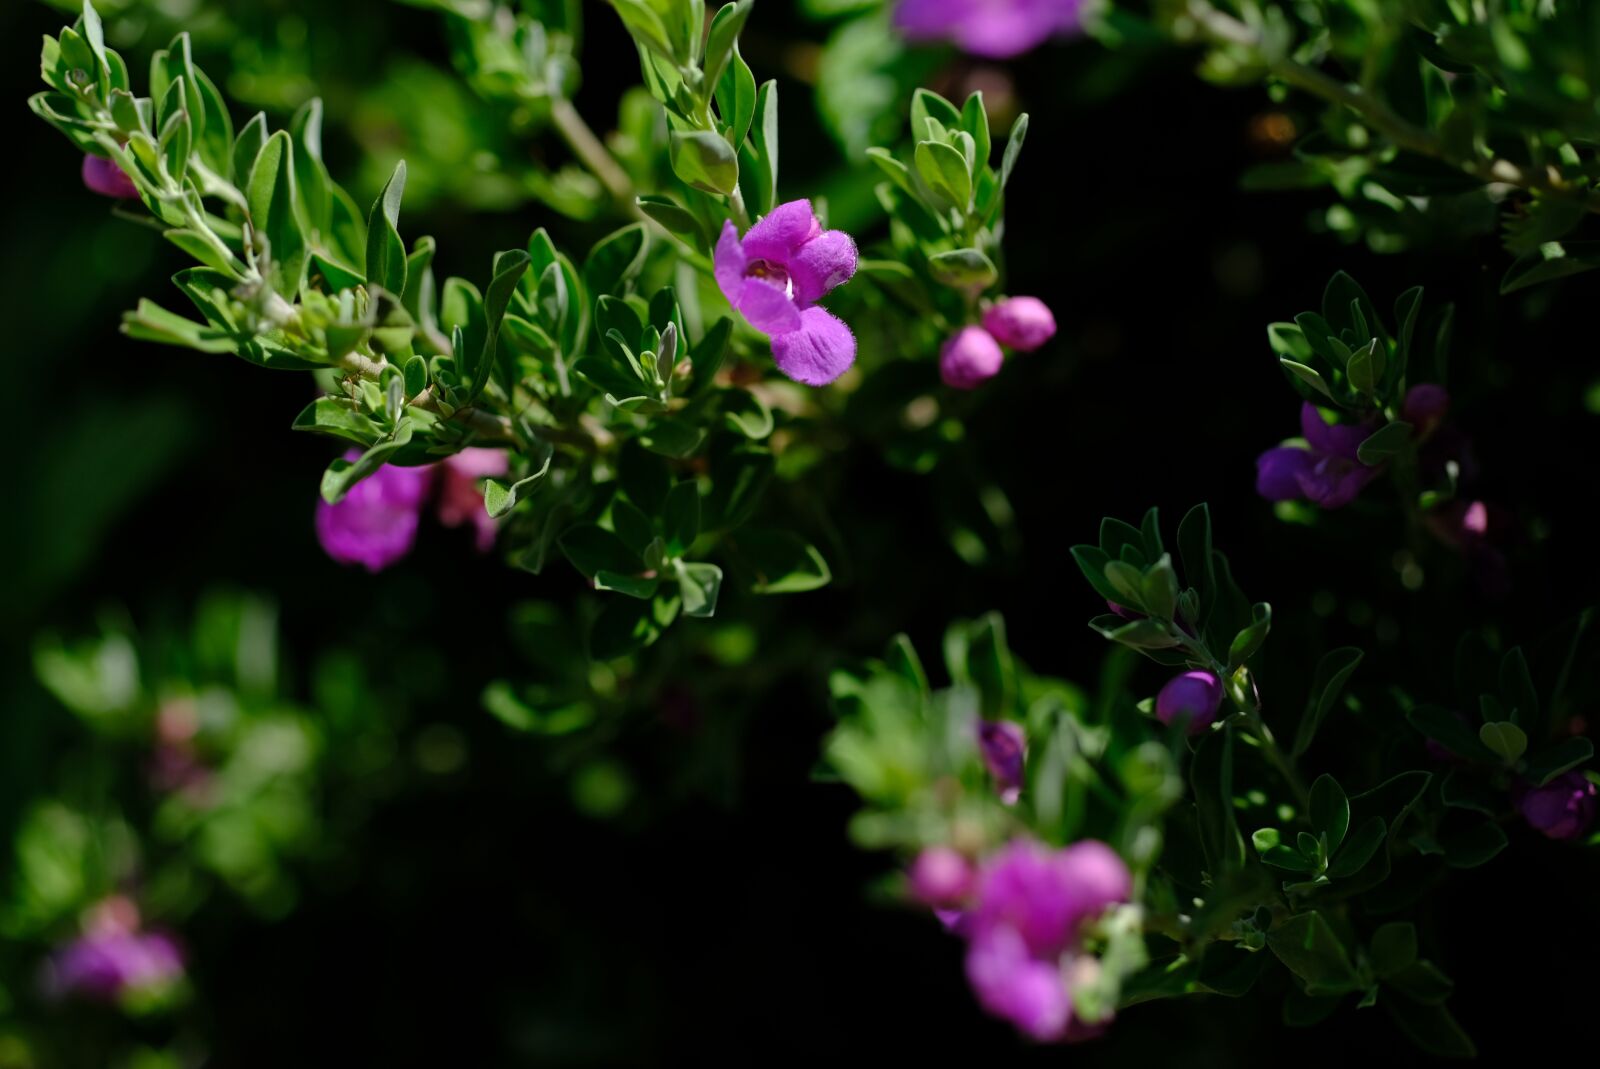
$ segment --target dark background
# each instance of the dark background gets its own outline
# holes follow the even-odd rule
[[[293,664],[332,642],[356,646],[393,672],[419,642],[438,646],[450,682],[418,689],[415,722],[454,725],[470,755],[460,772],[419,781],[380,812],[342,863],[320,866],[292,919],[245,925],[225,902],[208,908],[188,930],[216,1065],[389,1064],[743,1063],[785,1056],[987,1057],[1026,1063],[1332,1064],[1381,1051],[1414,1056],[1380,1012],[1347,1009],[1311,1032],[1281,1028],[1276,998],[1196,999],[1134,1007],[1102,1041],[1075,1050],[1031,1049],[975,1009],[961,974],[961,947],[925,916],[870,901],[865,888],[893,862],[858,851],[844,836],[853,796],[811,776],[828,720],[822,660],[787,674],[729,713],[740,773],[716,790],[685,789],[669,772],[695,749],[695,734],[649,724],[615,744],[641,788],[623,820],[582,817],[545,773],[537,739],[512,735],[478,706],[479,686],[514,661],[502,621],[516,600],[570,593],[568,576],[532,577],[465,552],[465,533],[425,527],[416,554],[379,578],[334,566],[317,547],[309,521],[327,444],[287,431],[310,388],[303,376],[262,374],[230,359],[134,344],[116,334],[119,313],[143,294],[165,299],[180,257],[153,234],[114,220],[77,185],[77,156],[22,106],[37,80],[32,41],[61,20],[39,4],[0,12],[9,173],[1,270],[9,431],[0,733],[0,832],[73,739],[75,725],[31,683],[27,642],[43,626],[83,630],[98,605],[115,601],[141,617],[174,613],[219,581],[278,598]],[[1358,788],[1376,747],[1409,746],[1382,684],[1447,688],[1450,651],[1463,628],[1487,625],[1511,642],[1538,643],[1594,599],[1594,432],[1593,275],[1501,300],[1495,286],[1507,260],[1493,239],[1384,257],[1307,231],[1331,193],[1241,193],[1240,172],[1273,153],[1250,136],[1265,95],[1204,87],[1180,52],[1107,55],[1092,43],[1043,48],[1012,68],[1033,127],[1008,203],[1010,288],[1045,298],[1063,327],[1054,344],[1007,367],[967,424],[980,463],[1013,502],[1019,552],[985,569],[966,566],[938,538],[935,486],[860,448],[838,460],[836,524],[849,550],[848,582],[779,603],[768,639],[865,657],[902,629],[931,655],[946,620],[998,608],[1022,659],[1039,670],[1093,684],[1104,645],[1081,624],[1097,608],[1066,553],[1108,514],[1131,518],[1156,503],[1171,522],[1204,499],[1242,587],[1280,613],[1265,693],[1302,694],[1305,668],[1323,648],[1351,642],[1369,650],[1356,684],[1366,710],[1326,730],[1325,765]],[[1317,529],[1282,524],[1253,492],[1254,455],[1296,430],[1298,403],[1265,346],[1264,325],[1316,306],[1329,274],[1350,270],[1384,309],[1409,284],[1457,304],[1453,418],[1472,435],[1485,471],[1479,491],[1517,516],[1510,596],[1488,602],[1441,552],[1421,593],[1403,590],[1389,558],[1402,539],[1383,484]],[[1425,950],[1458,981],[1453,1006],[1490,1065],[1578,1041],[1595,1002],[1597,854],[1512,828],[1512,846],[1488,868],[1459,874],[1419,910]],[[434,16],[366,1],[350,3],[338,41],[310,41],[354,85],[404,49],[446,64]],[[537,208],[473,217],[437,204],[407,230],[441,235],[443,270],[466,274],[541,224],[585,247],[595,234]],[[838,158],[810,113],[804,84],[783,81],[784,196],[798,196]],[[603,117],[637,72],[612,17],[590,4],[582,110]],[[817,34],[769,1],[753,19],[745,52],[758,71],[794,37]],[[331,166],[352,163],[336,86],[328,87]],[[1319,591],[1336,595],[1333,613],[1307,612]]]

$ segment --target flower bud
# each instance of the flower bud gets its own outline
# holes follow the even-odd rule
[[[1057,327],[1051,309],[1037,298],[1028,296],[1006,298],[994,304],[984,313],[983,326],[1000,343],[1022,352],[1034,351],[1044,345],[1056,332]]]
[[[115,199],[137,199],[139,195],[138,189],[132,180],[114,161],[100,156],[86,155],[82,167],[82,179],[86,187],[94,192]]]
[[[976,875],[973,865],[961,853],[945,845],[925,848],[915,859],[908,874],[911,893],[917,900],[930,907],[947,910],[960,905],[968,898],[974,886]]]
[[[1003,353],[994,338],[981,327],[967,325],[948,340],[941,349],[940,362],[941,379],[950,388],[970,391],[997,374],[1004,360]]]
[[[1208,728],[1215,720],[1223,698],[1222,684],[1216,675],[1210,671],[1196,670],[1174,677],[1159,692],[1155,704],[1156,716],[1164,724],[1184,723],[1189,734],[1199,734]]]
[[[1427,438],[1444,419],[1450,407],[1450,397],[1445,388],[1436,384],[1425,383],[1410,387],[1403,400],[1401,413],[1402,419],[1412,424],[1416,435],[1420,438]]]
[[[994,778],[1002,801],[1013,805],[1020,796],[1024,778],[1025,736],[1022,726],[1012,721],[982,721],[979,727],[979,740],[981,756],[985,767]]]

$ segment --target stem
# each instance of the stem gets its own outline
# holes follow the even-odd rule
[[[1600,212],[1600,195],[1591,194],[1580,184],[1573,184],[1553,166],[1528,167],[1500,158],[1457,158],[1449,152],[1440,137],[1409,122],[1392,110],[1381,98],[1342,82],[1317,69],[1288,58],[1267,56],[1264,37],[1258,30],[1200,0],[1189,0],[1185,11],[1202,35],[1214,43],[1241,46],[1258,52],[1269,73],[1288,84],[1358,113],[1367,124],[1400,148],[1443,161],[1489,183],[1504,184],[1535,191],[1580,199],[1587,211]]]
[[[627,206],[630,211],[636,211],[636,195],[631,179],[580,115],[571,102],[561,97],[553,97],[551,101],[551,115],[557,130],[577,158],[600,180],[614,200]]]
[[[729,207],[741,231],[750,229],[751,222],[748,210],[739,187],[736,184],[729,196]]]

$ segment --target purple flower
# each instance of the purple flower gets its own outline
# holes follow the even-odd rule
[[[751,227],[741,241],[733,222],[726,222],[714,253],[714,275],[723,294],[754,328],[770,335],[775,363],[786,376],[805,385],[820,386],[834,381],[854,363],[857,343],[847,325],[815,303],[824,295],[854,276],[859,256],[853,239],[841,230],[823,230],[808,199],[783,203]]]
[[[1041,348],[1056,332],[1056,324],[1051,310],[1040,299],[1029,296],[1019,296],[1005,299],[994,304],[983,315],[983,327],[1000,343],[1018,351],[1028,352]]]
[[[1084,924],[1131,895],[1132,879],[1123,861],[1105,844],[1087,839],[1060,851],[1028,840],[1014,840],[985,864],[976,905],[963,920],[970,940],[966,965],[968,978],[980,1003],[988,1011],[1007,1020],[1029,1036],[1042,1041],[1071,1039],[1071,1000],[1067,972]]]
[[[905,36],[913,40],[948,40],[970,54],[993,59],[1005,59],[1027,52],[1054,35],[1080,29],[1082,0],[900,0],[894,11],[894,24]]]
[[[1402,401],[1401,418],[1412,425],[1418,438],[1429,437],[1447,415],[1450,405],[1450,397],[1445,388],[1436,384],[1425,383],[1410,387]]]
[[[183,974],[182,956],[175,942],[162,933],[110,930],[83,936],[56,950],[46,963],[44,981],[45,991],[54,998],[74,996],[105,1002],[115,1001],[126,994],[148,991],[177,981]]]
[[[430,468],[386,465],[356,485],[337,505],[319,500],[316,515],[316,531],[323,548],[336,562],[363,564],[369,571],[377,572],[404,557],[414,544],[420,514],[433,474]],[[354,460],[360,455],[355,449],[346,454],[346,460]]]
[[[1521,787],[1514,796],[1514,802],[1530,826],[1552,839],[1564,840],[1576,838],[1584,833],[1593,821],[1597,806],[1597,787],[1583,773],[1575,770],[1564,773],[1540,787]]]
[[[132,179],[111,159],[93,155],[86,155],[82,167],[82,179],[86,187],[96,193],[116,199],[138,199],[139,191]]]
[[[1280,446],[1263,453],[1258,459],[1257,492],[1269,500],[1280,501],[1303,497],[1326,509],[1336,508],[1349,503],[1378,473],[1378,469],[1365,466],[1357,458],[1357,448],[1372,432],[1367,425],[1328,424],[1315,405],[1303,403],[1301,416],[1302,432],[1308,446]]]
[[[1214,673],[1204,670],[1195,670],[1181,674],[1168,681],[1157,695],[1155,706],[1156,716],[1164,724],[1183,723],[1189,734],[1196,735],[1205,731],[1215,720],[1223,698],[1222,684]]]
[[[995,339],[980,326],[966,326],[945,342],[940,353],[940,373],[942,381],[952,389],[972,390],[997,374],[1005,357]]]
[[[981,757],[986,768],[995,781],[1002,801],[1009,805],[1014,804],[1020,796],[1024,779],[1025,735],[1021,725],[1011,721],[981,721],[979,727],[979,741]]]
[[[937,909],[948,911],[960,906],[969,896],[976,882],[976,874],[972,865],[960,852],[945,846],[935,846],[924,849],[913,862],[908,874],[911,892],[920,902]]]
[[[479,552],[486,552],[493,547],[499,523],[486,512],[480,479],[505,475],[509,469],[509,460],[504,450],[472,447],[446,458],[439,466],[439,484],[436,508],[439,520],[444,526],[454,527],[471,522],[475,528],[475,543]]]

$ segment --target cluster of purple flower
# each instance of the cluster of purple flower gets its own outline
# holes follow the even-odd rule
[[[992,59],[1009,58],[1031,50],[1054,36],[1080,31],[1085,0],[900,0],[894,11],[894,25],[909,39],[949,41],[969,54]]]
[[[319,501],[316,516],[316,533],[325,551],[337,562],[363,565],[374,573],[393,564],[408,553],[414,543],[423,508],[433,492],[437,517],[446,527],[472,523],[476,529],[476,545],[482,553],[493,547],[497,524],[485,511],[479,479],[506,474],[509,464],[505,452],[496,449],[468,448],[434,465],[414,468],[385,465],[361,482],[336,504]],[[346,459],[354,459],[360,454],[351,450]]]
[[[1513,792],[1513,801],[1529,825],[1549,838],[1561,840],[1575,839],[1585,833],[1594,821],[1597,808],[1597,786],[1583,772],[1575,770],[1563,773],[1542,786],[1521,785]]]
[[[1086,839],[1060,850],[1031,840],[1019,838],[979,864],[948,846],[928,847],[915,859],[909,874],[911,894],[936,911],[949,927],[967,940],[966,975],[981,1005],[1031,1037],[1042,1042],[1073,1041],[1097,1034],[1106,1021],[1082,1021],[1073,1015],[1072,979],[1097,964],[1084,948],[1084,936],[1110,907],[1130,900],[1133,879],[1123,860],[1105,843]]]

